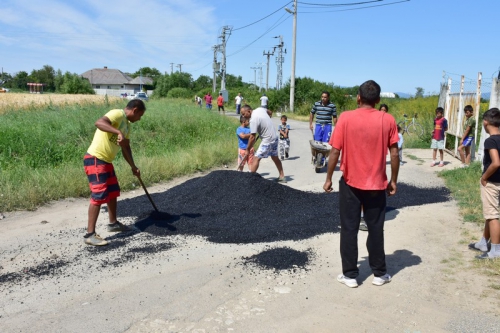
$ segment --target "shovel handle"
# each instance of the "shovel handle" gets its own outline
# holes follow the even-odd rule
[[[140,176],[138,176],[138,179],[149,200],[154,208],[156,212],[160,212],[159,211],[151,197],[146,188]]]

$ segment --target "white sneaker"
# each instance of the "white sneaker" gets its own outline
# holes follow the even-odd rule
[[[349,287],[351,288],[355,288],[358,287],[358,284],[356,279],[352,279],[347,277],[342,274],[341,274],[337,276],[337,281],[344,284]]]
[[[378,277],[374,277],[372,283],[372,284],[377,286],[381,286],[385,284],[390,282],[391,281],[391,277],[389,274],[385,274],[385,275]]]

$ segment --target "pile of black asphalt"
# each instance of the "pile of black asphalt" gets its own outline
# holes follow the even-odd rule
[[[287,247],[277,247],[275,248],[267,249],[255,255],[248,257],[243,257],[245,265],[252,264],[262,269],[281,270],[303,269],[307,269],[307,265],[309,264],[312,254],[311,250],[305,251],[300,251]]]
[[[294,240],[302,240],[326,233],[334,233],[339,231],[340,227],[338,200],[338,193],[316,193],[300,191],[272,180],[267,180],[256,174],[224,170],[212,172],[205,176],[189,180],[164,192],[151,195],[154,201],[161,211],[169,212],[170,217],[162,220],[147,217],[137,222],[135,226],[143,232],[158,236],[183,235],[202,236],[211,242],[240,244]],[[388,210],[433,203],[450,201],[450,192],[446,187],[422,188],[400,182],[397,195],[388,199]],[[135,206],[146,204],[143,196],[124,200],[120,207],[126,206],[131,209]]]

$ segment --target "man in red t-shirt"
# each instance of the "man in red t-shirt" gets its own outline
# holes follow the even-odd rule
[[[217,102],[219,114],[220,114],[221,108],[222,110],[224,115],[225,115],[224,104],[224,99],[221,92],[220,94],[219,92],[219,95],[217,99]]]
[[[399,170],[398,139],[397,125],[392,115],[379,111],[374,108],[380,101],[380,87],[375,81],[369,80],[360,86],[357,98],[358,109],[341,113],[329,143],[332,147],[328,165],[327,177],[323,187],[326,192],[332,192],[332,177],[341,152],[342,154],[340,169],[344,173],[339,182],[339,200],[341,227],[340,236],[340,248],[343,273],[336,277],[338,281],[352,288],[359,286],[356,279],[359,274],[359,270],[357,266],[358,256],[358,242],[357,238],[360,222],[361,205],[364,210],[364,218],[368,228],[367,248],[369,255],[369,263],[374,275],[373,284],[380,286],[391,281],[391,277],[386,270],[383,229],[385,220],[386,194],[390,196],[396,194],[396,183]],[[390,149],[391,165],[391,180],[387,181],[386,168],[386,155],[388,147]]]

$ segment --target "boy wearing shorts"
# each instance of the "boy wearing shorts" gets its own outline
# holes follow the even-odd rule
[[[95,229],[100,210],[101,204],[107,204],[109,217],[108,232],[115,232],[132,231],[132,229],[117,221],[117,198],[120,194],[120,189],[112,162],[121,148],[122,154],[131,167],[133,175],[140,177],[140,171],[134,162],[129,141],[131,128],[131,124],[141,119],[145,112],[146,108],[142,100],[135,99],[130,101],[124,109],[113,109],[95,122],[97,128],[93,140],[84,157],[84,168],[87,175],[91,192],[91,197],[88,212],[88,224],[87,233],[84,237],[84,242],[89,245],[100,246],[109,244],[96,233]]]
[[[432,167],[437,164],[436,156],[437,158],[437,150],[439,150],[440,156],[440,161],[438,165],[440,167],[444,167],[444,143],[445,133],[448,129],[448,125],[447,120],[443,117],[444,111],[443,107],[438,107],[435,112],[436,112],[436,117],[434,121],[434,129],[432,135],[432,140],[431,147],[433,150],[433,160],[430,166]]]
[[[241,126],[237,128],[236,133],[238,140],[238,171],[243,171],[244,165],[243,161],[246,157],[245,163],[246,162],[250,168],[251,163],[252,165],[254,154],[254,148],[249,149],[248,156],[246,151],[248,144],[249,138],[250,138],[249,119],[243,116],[240,116],[240,122]]]
[[[483,125],[486,131],[490,136],[485,140],[484,145],[483,172],[480,181],[481,198],[483,207],[483,213],[485,221],[483,236],[479,242],[469,244],[470,249],[484,252],[475,258],[482,259],[487,259],[500,258],[500,224],[499,220],[500,176],[500,132],[499,128],[500,124],[500,110],[497,108],[492,108],[484,113],[483,118]],[[491,241],[491,248],[488,253],[488,241]]]
[[[464,129],[462,139],[458,148],[462,162],[461,166],[462,168],[470,166],[471,154],[471,148],[473,141],[474,143],[474,138],[476,122],[473,116],[473,109],[471,105],[467,105],[464,109],[465,117]]]

